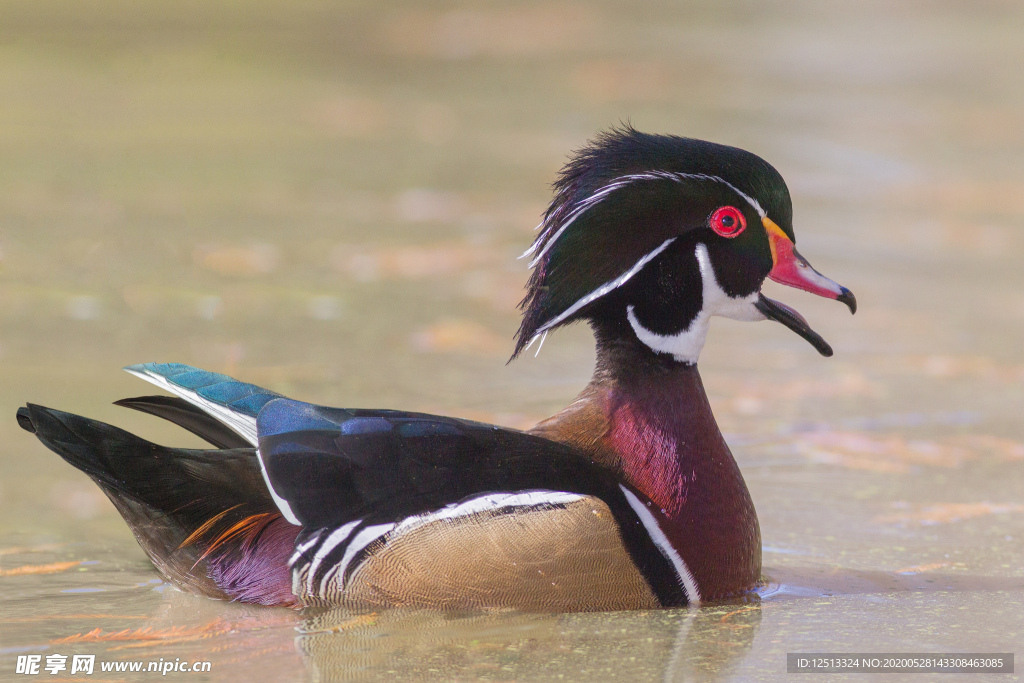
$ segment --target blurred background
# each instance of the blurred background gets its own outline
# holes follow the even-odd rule
[[[111,659],[211,659],[213,681],[247,673],[283,680],[395,677],[421,680],[783,679],[786,651],[1009,651],[1023,641],[1019,617],[1024,601],[1024,361],[1020,352],[1024,321],[1024,81],[1024,6],[1014,1],[585,2],[157,2],[1,0],[0,5],[0,636],[0,679],[11,673],[17,653],[81,652]],[[751,489],[764,534],[766,589],[744,603],[681,611],[611,615],[300,615],[194,599],[163,586],[111,505],[89,481],[16,427],[14,411],[27,400],[102,419],[172,446],[201,443],[178,430],[110,405],[117,398],[153,393],[118,368],[142,361],[177,361],[221,371],[309,402],[439,412],[525,428],[568,403],[588,380],[594,356],[589,331],[578,327],[553,334],[540,353],[507,365],[527,268],[517,257],[531,242],[557,169],[592,134],[626,119],[641,130],[709,139],[749,149],[775,164],[790,185],[800,250],[818,269],[857,293],[859,314],[794,290],[765,289],[802,312],[837,351],[827,360],[782,326],[716,321],[700,364],[712,404]]]

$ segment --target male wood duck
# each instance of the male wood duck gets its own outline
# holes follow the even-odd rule
[[[815,271],[794,247],[791,198],[782,176],[763,159],[737,148],[686,138],[645,134],[628,127],[600,135],[575,154],[559,174],[539,235],[527,253],[532,269],[513,358],[554,329],[578,321],[588,321],[596,336],[597,360],[593,380],[570,406],[526,432],[459,419],[391,410],[340,409],[311,405],[222,375],[179,364],[139,364],[125,370],[173,394],[120,400],[117,404],[169,419],[217,447],[208,451],[162,447],[100,422],[31,404],[16,414],[20,425],[96,482],[114,503],[163,577],[185,590],[219,598],[271,605],[431,606],[445,608],[506,607],[550,611],[614,610],[686,605],[747,592],[760,582],[761,552],[758,521],[746,485],[711,412],[696,365],[712,316],[782,322],[827,356],[833,351],[796,311],[759,293],[766,278],[857,307],[851,292]]]

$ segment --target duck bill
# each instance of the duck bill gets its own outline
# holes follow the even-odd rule
[[[852,314],[856,312],[857,305],[855,297],[851,291],[816,271],[796,250],[792,240],[769,218],[765,217],[763,221],[768,237],[774,265],[768,276],[773,281],[847,304]],[[805,319],[793,309],[760,294],[756,307],[767,318],[778,321],[808,341],[824,356],[832,356],[832,349],[824,339],[812,330]]]
[[[767,319],[774,320],[784,325],[805,339],[822,355],[828,357],[833,356],[833,351],[830,345],[818,334],[812,329],[802,315],[793,309],[786,305],[760,294],[754,305]]]

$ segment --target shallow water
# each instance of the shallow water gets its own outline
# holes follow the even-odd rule
[[[5,3],[0,47],[0,399],[0,675],[12,678],[17,654],[95,654],[99,660],[210,660],[209,674],[176,674],[194,680],[739,680],[784,680],[787,652],[1024,652],[1024,421],[1024,273],[1018,264],[1024,241],[1024,92],[1018,70],[1024,55],[1024,8],[1015,3],[717,3],[711,8],[680,3],[392,4],[334,4],[125,3]],[[718,322],[700,363],[705,385],[757,505],[764,542],[765,589],[745,600],[689,610],[583,615],[406,612],[305,614],[221,603],[183,594],[161,582],[112,507],[91,483],[15,426],[14,409],[27,400],[109,421],[165,444],[198,444],[180,431],[109,404],[150,390],[117,369],[140,361],[180,361],[228,373],[301,399],[327,404],[424,410],[525,427],[566,404],[588,379],[594,355],[585,328],[553,334],[539,354],[505,367],[526,270],[515,258],[527,245],[563,156],[596,130],[628,116],[637,127],[728,142],[758,152],[779,168],[793,192],[800,249],[818,268],[857,293],[860,312],[769,284],[768,293],[798,308],[837,350],[828,360],[779,325]]]

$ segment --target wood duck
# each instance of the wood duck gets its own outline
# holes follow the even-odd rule
[[[444,608],[508,607],[549,611],[622,610],[693,604],[750,591],[760,582],[760,534],[755,510],[739,469],[712,415],[696,365],[712,316],[781,322],[828,356],[833,351],[796,311],[759,293],[766,278],[857,307],[851,292],[815,271],[795,249],[790,194],[779,172],[756,155],[736,148],[680,137],[644,134],[628,127],[601,134],[571,158],[554,184],[555,194],[528,255],[532,271],[513,357],[558,327],[586,320],[596,335],[597,361],[593,379],[570,406],[526,432],[454,418],[390,410],[338,409],[304,403],[235,379],[180,364],[139,364],[125,369],[173,394],[121,400],[117,404],[166,418],[215,445],[213,450],[160,447],[110,425],[32,404],[18,410],[19,424],[96,482],[114,503],[161,574],[180,588],[209,596],[268,605],[430,606]]]

